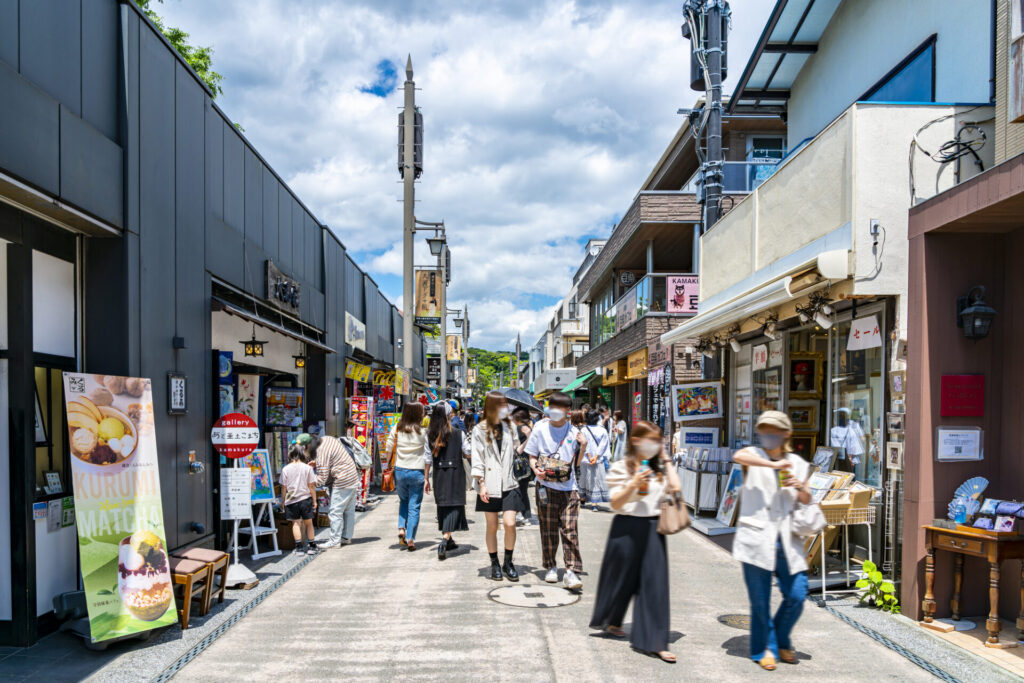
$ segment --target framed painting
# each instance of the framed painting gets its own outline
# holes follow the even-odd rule
[[[789,360],[788,369],[789,391],[790,398],[822,399],[822,385],[824,369],[824,357],[822,353],[816,352],[791,352]]]
[[[811,461],[813,455],[816,451],[818,433],[806,431],[802,432],[794,431],[790,439],[792,447],[792,452],[796,453],[806,460]]]
[[[818,427],[818,416],[819,402],[800,404],[790,403],[788,410],[789,416],[795,430],[806,430],[817,431]]]
[[[251,493],[251,499],[252,503],[273,501],[275,497],[273,487],[273,478],[271,469],[269,451],[265,449],[257,449],[243,459],[243,464],[249,467],[252,473],[251,482],[252,486]]]
[[[672,386],[673,403],[676,422],[683,421],[722,417],[723,387],[722,382],[705,382]]]
[[[741,466],[734,463],[728,478],[719,506],[716,517],[717,521],[728,526],[732,526],[734,522],[735,514],[738,507],[740,488],[742,485],[742,470]]]
[[[832,470],[835,464],[838,455],[836,449],[827,447],[819,446],[814,453],[813,462],[820,472],[828,472]]]

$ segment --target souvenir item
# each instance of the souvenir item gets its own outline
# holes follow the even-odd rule
[[[1003,533],[1009,533],[1014,531],[1016,517],[1009,515],[1001,515],[996,517],[995,526],[995,531]]]
[[[989,482],[983,477],[978,476],[967,480],[960,485],[955,492],[955,496],[968,498],[971,497],[978,498],[984,491],[987,487]]]
[[[980,514],[985,515],[995,515],[997,507],[1002,501],[995,499],[990,498],[985,500],[980,510]]]
[[[1003,501],[997,505],[995,514],[999,515],[1010,516],[1015,515],[1024,509],[1024,503],[1020,503],[1015,501]]]
[[[977,519],[972,526],[976,528],[988,530],[993,530],[994,526],[992,518],[988,517],[982,517]]]

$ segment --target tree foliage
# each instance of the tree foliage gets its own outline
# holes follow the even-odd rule
[[[178,52],[208,86],[214,99],[223,92],[220,84],[223,79],[222,75],[212,69],[212,60],[213,48],[209,46],[204,47],[191,45],[188,41],[189,34],[178,28],[165,25],[163,20],[150,6],[152,0],[134,0],[137,5],[156,26]]]
[[[471,347],[468,351],[470,364],[477,368],[477,386],[474,391],[474,398],[481,399],[484,393],[492,389],[500,389],[500,374],[504,373],[504,385],[508,386],[510,382],[509,373],[509,363],[515,352],[509,351],[488,351],[484,349]],[[528,353],[522,352],[520,356],[520,362],[528,360]]]

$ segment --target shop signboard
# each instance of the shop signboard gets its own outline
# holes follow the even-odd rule
[[[624,296],[616,305],[616,331],[620,333],[623,329],[637,320],[636,290],[634,288]]]
[[[767,367],[781,367],[783,363],[783,341],[781,340],[770,341],[768,345],[768,356]]]
[[[462,345],[462,339],[461,335],[455,334],[451,334],[447,336],[446,350],[447,349],[446,358],[451,363],[461,363]]]
[[[626,359],[624,358],[603,367],[603,383],[606,387],[624,383],[627,381],[626,376],[627,370]]]
[[[649,344],[647,351],[647,362],[649,368],[656,368],[668,364],[671,359],[671,345],[664,345],[659,339]]]
[[[260,432],[257,423],[249,417],[240,413],[230,413],[218,419],[211,430],[211,441],[217,451],[226,458],[244,458],[259,446]]]
[[[671,386],[671,367],[666,365],[648,371],[648,419],[665,430],[667,422],[667,409]]]
[[[425,334],[423,336],[424,348],[424,352],[429,355],[430,354],[440,356],[442,352],[441,343],[439,337],[432,336]]]
[[[640,379],[647,376],[648,360],[648,351],[646,347],[627,355],[627,379]]]
[[[679,276],[666,276],[667,312],[671,314],[696,315],[698,306],[699,292],[699,279],[697,275],[683,275]]]
[[[752,370],[756,372],[757,371],[766,369],[768,367],[769,355],[769,349],[767,344],[753,346],[752,353]]]
[[[441,373],[441,359],[439,355],[428,355],[426,358],[426,377],[428,382],[439,382]]]
[[[74,481],[74,513],[77,521],[80,567],[92,642],[98,642],[177,623],[177,615],[170,573],[164,526],[155,431],[151,381],[145,378],[73,373],[64,372],[63,379],[71,465]]]
[[[981,374],[964,374],[960,375],[942,375],[941,379],[940,400],[940,417],[983,417],[985,410],[985,376]]]
[[[852,320],[849,335],[847,339],[846,351],[854,351],[874,348],[878,348],[882,346],[882,335],[877,316],[871,315],[866,317]]]
[[[415,276],[415,323],[423,325],[438,325],[441,320],[441,298],[442,276],[441,271],[433,269],[417,270]]]
[[[374,387],[375,398],[378,412],[394,413],[396,409],[396,394],[394,386],[387,384]]]
[[[285,275],[268,259],[265,263],[266,267],[266,288],[265,299],[276,307],[295,315],[299,315],[300,309],[301,286],[298,281]]]
[[[247,520],[252,516],[251,499],[251,470],[242,467],[220,469],[220,516],[222,520]]]
[[[265,423],[268,428],[277,426],[284,427],[301,428],[304,420],[304,389],[287,387],[268,387],[265,396]]]
[[[346,378],[354,380],[361,383],[366,383],[370,381],[371,375],[371,370],[370,366],[359,363],[350,359],[346,361],[346,369],[345,374]]]
[[[365,324],[346,310],[345,319],[345,343],[357,349],[366,351],[366,329]]]
[[[395,384],[396,392],[400,395],[406,395],[409,391],[409,375],[403,368],[396,368],[395,373]]]

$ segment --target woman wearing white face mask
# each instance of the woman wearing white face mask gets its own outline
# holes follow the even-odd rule
[[[509,408],[505,396],[499,392],[493,391],[485,396],[483,420],[471,431],[472,473],[478,493],[475,510],[486,514],[486,546],[491,559],[491,580],[502,581],[503,575],[511,581],[519,580],[512,558],[516,540],[516,514],[524,509],[518,481],[513,473],[513,462],[519,444],[517,434],[509,418]],[[504,530],[504,563],[498,563],[497,534],[500,517]]]
[[[796,655],[789,637],[801,613],[807,590],[807,566],[803,550],[803,539],[790,532],[790,520],[797,503],[808,504],[812,499],[807,483],[809,464],[800,457],[792,453],[788,442],[793,429],[789,417],[780,411],[766,411],[759,416],[756,426],[760,448],[751,447],[738,451],[732,459],[744,468],[743,485],[740,490],[739,518],[733,545],[733,556],[742,563],[744,578],[751,606],[750,658],[766,670],[774,670],[778,659],[789,664],[796,664]],[[774,574],[782,594],[782,603],[773,618],[770,612],[772,575]]]
[[[663,448],[661,429],[650,422],[640,421],[635,424],[624,458],[613,464],[607,476],[612,508],[615,512],[603,558],[594,610],[589,626],[614,637],[624,638],[622,623],[631,599],[634,603],[631,642],[634,649],[657,656],[670,664],[677,659],[668,649],[669,625],[670,621],[668,567],[665,537],[657,532],[661,500],[665,493],[681,491],[680,479]]]

